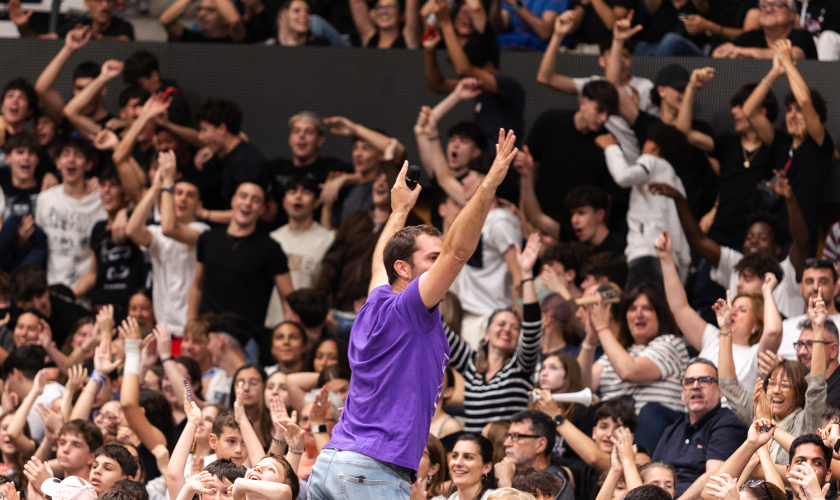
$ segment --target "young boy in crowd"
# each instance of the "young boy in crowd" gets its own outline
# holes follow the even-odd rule
[[[236,480],[245,476],[245,469],[228,459],[219,459],[205,467],[203,472],[189,478],[176,500],[191,500],[197,493],[200,500],[228,500],[232,499],[231,487]]]
[[[97,494],[101,494],[112,487],[118,481],[124,479],[134,480],[138,470],[138,464],[137,460],[125,447],[115,444],[107,444],[97,449],[95,453],[95,458],[90,470],[89,481],[93,486]]]
[[[11,216],[23,217],[34,214],[36,202],[40,189],[40,185],[35,175],[35,171],[39,162],[40,145],[35,134],[24,132],[8,138],[4,146],[6,154],[6,161],[10,168],[0,170],[0,183],[5,201],[5,206],[0,215],[5,222]]]
[[[98,427],[90,421],[76,419],[66,423],[61,427],[57,439],[57,458],[48,463],[55,473],[63,470],[65,478],[74,475],[86,478],[90,476],[92,465],[96,457],[95,451],[103,446],[103,436]],[[57,461],[58,468],[55,467]]]
[[[234,417],[234,413],[232,409],[228,409],[220,412],[213,422],[213,427],[209,439],[210,448],[216,451],[216,463],[222,460],[232,461],[237,467],[241,467],[248,457],[248,453],[239,426]],[[187,487],[191,484],[188,482]]]

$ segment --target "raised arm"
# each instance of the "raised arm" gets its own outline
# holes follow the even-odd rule
[[[513,163],[514,167],[520,176],[520,207],[525,216],[526,220],[535,226],[538,230],[547,235],[559,240],[560,236],[560,223],[555,220],[544,213],[541,208],[536,193],[534,185],[535,181],[535,177],[534,173],[535,169],[534,160],[526,144],[517,155]]]
[[[267,498],[279,500],[293,500],[291,488],[287,484],[264,480],[253,480],[240,477],[235,480],[231,490],[231,495],[234,500],[245,500],[251,494],[257,498]]]
[[[419,48],[423,29],[423,23],[420,14],[420,0],[406,0],[404,9],[405,17],[404,26],[402,32],[407,48],[411,49],[415,49]]]
[[[789,82],[792,93],[797,103],[803,114],[806,130],[809,136],[816,142],[818,146],[822,146],[825,136],[825,129],[821,119],[814,107],[811,97],[811,93],[804,79],[798,70],[793,60],[792,45],[790,39],[785,39],[775,42],[773,48],[774,52],[779,58]]]
[[[265,454],[265,450],[262,445],[246,413],[242,403],[244,388],[244,381],[240,380],[235,389],[235,400],[233,405],[235,421],[239,426],[248,455],[251,459],[251,463],[255,465]]]
[[[121,334],[125,339],[125,345],[126,359],[120,394],[120,403],[130,428],[136,434],[147,449],[152,450],[158,445],[166,445],[167,441],[163,433],[151,424],[139,404],[139,392],[140,352],[141,334],[139,325],[136,319],[128,317],[119,328]]]
[[[287,375],[287,386],[289,394],[291,407],[295,410],[300,411],[304,405],[303,401],[306,394],[317,386],[319,374],[315,372],[299,372]]]
[[[123,68],[123,62],[115,60],[108,60],[103,65],[99,76],[95,79],[71,99],[64,108],[64,114],[74,127],[85,137],[89,137],[98,133],[102,127],[90,117],[83,114],[83,110],[94,98],[98,94],[104,89],[108,82],[119,75]]]
[[[693,216],[687,201],[684,195],[671,186],[663,183],[651,183],[647,186],[653,194],[665,196],[674,199],[681,225],[688,241],[690,248],[713,266],[717,266],[720,260],[721,246],[704,233]]]
[[[511,130],[506,134],[500,129],[496,158],[478,189],[454,221],[443,243],[441,253],[429,271],[420,277],[419,288],[422,299],[427,308],[432,309],[441,301],[463,267],[474,252],[478,243],[484,221],[496,196],[496,190],[505,178],[510,164],[519,150],[514,146],[516,138]],[[398,184],[395,189],[404,189]],[[404,171],[400,176],[404,178]]]
[[[685,90],[682,102],[676,119],[675,126],[685,134],[690,144],[704,151],[709,152],[714,151],[714,140],[708,135],[692,130],[693,110],[694,100],[696,92],[715,76],[715,68],[707,67],[706,68],[696,69],[692,72],[689,83]]]
[[[749,427],[747,440],[733,453],[715,473],[713,477],[720,477],[725,474],[731,477],[740,477],[749,460],[758,449],[766,444],[772,438],[776,425],[771,419],[756,419]],[[722,498],[714,494],[720,490],[714,487],[716,480],[708,484],[701,494],[701,500],[717,500]]]
[[[231,0],[214,0],[218,11],[228,24],[228,33],[235,42],[242,42],[245,37],[246,32],[244,24],[238,11]]]
[[[539,233],[534,232],[528,238],[526,246],[523,250],[517,245],[512,249],[515,257],[516,266],[521,282],[523,309],[521,332],[516,352],[517,359],[525,372],[532,372],[536,367],[539,356],[540,347],[544,333],[542,318],[535,285],[533,279],[533,268],[538,257],[541,244],[541,239]],[[515,281],[518,276],[514,276]]]
[[[537,81],[542,84],[569,95],[577,95],[577,90],[573,78],[556,73],[556,62],[558,50],[565,37],[571,30],[575,21],[575,10],[569,10],[555,17],[554,24],[553,33],[546,50],[543,55],[540,65],[537,77]]]
[[[682,284],[674,262],[673,253],[673,243],[668,232],[664,231],[655,244],[655,248],[660,260],[665,291],[667,301],[679,328],[695,349],[702,350],[702,344],[703,334],[708,323],[689,305],[685,290]]]
[[[808,314],[812,324],[813,330],[813,346],[812,350],[810,376],[814,377],[825,374],[826,368],[825,337],[824,323],[826,318],[826,308],[822,296],[820,288],[816,297],[811,297],[809,301]]]
[[[519,5],[513,11],[512,15],[518,16],[521,21],[530,28],[537,37],[543,41],[547,40],[552,36],[553,30],[553,22],[559,13],[553,10],[544,10],[540,16],[530,11],[527,6],[512,0],[502,0],[509,5]]]
[[[472,100],[482,93],[480,82],[476,79],[471,77],[461,79],[451,93],[432,109],[432,116],[436,125],[456,106],[460,103],[465,101]]]
[[[159,20],[165,29],[170,40],[178,40],[183,36],[184,28],[179,21],[180,16],[185,12],[192,2],[194,0],[176,0],[160,15]]]
[[[376,34],[377,28],[372,22],[370,12],[366,0],[348,0],[351,15],[362,42],[362,46],[366,46],[369,40]]]
[[[44,113],[56,123],[61,123],[64,118],[64,110],[65,102],[54,86],[63,68],[74,52],[87,44],[91,37],[91,26],[79,26],[69,31],[65,38],[65,43],[63,47],[42,72],[35,83],[35,89]]]
[[[651,360],[644,356],[632,357],[618,340],[613,332],[600,316],[594,316],[593,320],[594,326],[603,349],[617,375],[623,380],[633,383],[641,383],[657,380],[662,377],[662,372]],[[598,297],[600,304],[602,300],[600,293]]]
[[[171,97],[166,98],[163,94],[159,93],[150,97],[143,106],[140,114],[125,133],[118,146],[114,149],[113,160],[116,165],[124,164],[131,156],[138,136],[150,121],[160,114],[164,113],[171,103]],[[145,173],[137,165],[137,169],[128,169],[124,167],[119,170],[121,182],[126,193],[136,203],[142,195],[147,182]]]
[[[776,177],[776,183],[765,183],[768,187],[772,189],[785,200],[788,214],[789,228],[793,241],[788,254],[790,260],[796,272],[796,280],[800,282],[805,266],[805,260],[811,254],[809,233],[808,226],[786,174],[783,170],[774,170]]]
[[[188,318],[192,319],[198,317],[203,292],[204,276],[204,262],[196,262],[195,276],[189,292],[188,301]]]
[[[776,276],[772,273],[766,273],[762,287],[762,292],[764,303],[763,331],[759,342],[758,353],[767,351],[776,352],[781,344],[782,338],[782,319],[776,304],[773,292],[778,283]]]
[[[337,135],[350,136],[357,137],[370,143],[377,149],[384,152],[389,145],[391,138],[386,135],[361,125],[341,116],[334,116],[323,120],[324,124],[330,128],[330,132]],[[404,154],[405,149],[400,143],[394,156],[399,156]]]
[[[161,226],[163,234],[178,241],[192,246],[196,245],[201,233],[178,220],[175,213],[174,195],[168,191],[164,191],[163,187],[175,186],[176,168],[177,161],[174,152],[170,151],[164,151],[159,153],[159,169],[161,177],[161,199],[160,203],[161,221]]]
[[[450,7],[447,0],[437,0],[436,9],[435,11],[438,19],[440,30],[452,63],[458,76],[462,78],[471,77],[476,78],[481,84],[481,89],[486,92],[494,93],[498,93],[498,88],[496,82],[495,76],[487,70],[472,65],[469,60],[461,44],[450,17]]]
[[[150,188],[148,188],[132,213],[127,223],[126,232],[130,239],[137,245],[146,247],[151,244],[153,237],[151,232],[147,230],[145,224],[154,203],[160,194],[162,186],[161,175],[161,169],[159,167],[152,181]]]
[[[612,29],[613,39],[610,52],[605,62],[605,78],[616,87],[619,95],[619,113],[631,127],[635,123],[639,115],[638,100],[629,94],[625,89],[621,80],[622,54],[626,41],[642,29],[642,25],[632,26],[634,11],[630,10],[626,17],[615,22]]]
[[[186,417],[186,423],[184,429],[180,435],[167,466],[167,478],[166,480],[169,498],[177,498],[178,494],[185,485],[184,470],[194,441],[195,435],[201,421],[201,412],[195,402],[190,402],[185,393],[184,398],[184,409]]]
[[[429,89],[433,92],[439,94],[448,94],[453,91],[459,80],[453,79],[446,79],[438,66],[436,55],[438,42],[441,40],[440,32],[436,27],[431,34],[422,43],[424,50],[424,72]],[[434,0],[431,0],[434,4]]]
[[[34,441],[23,434],[24,427],[26,424],[28,415],[33,406],[36,399],[43,394],[44,389],[49,382],[49,371],[46,369],[41,369],[36,375],[31,389],[15,412],[13,417],[6,430],[7,435],[13,443],[18,453],[24,456],[29,456],[33,454],[35,450],[35,445]]]

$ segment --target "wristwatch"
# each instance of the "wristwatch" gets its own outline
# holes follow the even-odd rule
[[[320,424],[312,427],[312,430],[313,434],[322,433],[328,433],[328,429],[326,424]]]
[[[162,188],[161,191],[164,191],[174,195],[174,193],[175,189],[173,185],[169,185]]]
[[[840,439],[838,439],[835,443],[833,449],[835,454],[840,454]]]
[[[559,426],[563,424],[566,420],[566,417],[561,414],[557,414],[553,419],[555,426]]]

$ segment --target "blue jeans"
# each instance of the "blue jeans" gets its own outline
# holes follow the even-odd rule
[[[671,32],[666,34],[658,43],[639,45],[634,52],[634,55],[641,56],[657,56],[661,57],[676,56],[706,57],[706,53],[693,42],[685,37],[679,34]]]
[[[355,500],[359,499],[376,500],[410,500],[411,486],[407,472],[399,466],[383,462],[356,452],[333,449],[323,449],[312,469],[308,484],[308,500]]]

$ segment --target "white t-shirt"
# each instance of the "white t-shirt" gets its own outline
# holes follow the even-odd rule
[[[278,242],[286,255],[294,290],[314,287],[321,269],[323,259],[335,239],[335,232],[324,227],[317,222],[313,222],[312,226],[307,231],[294,233],[287,224],[270,233],[271,237]],[[277,289],[273,287],[266,318],[265,327],[272,329],[284,320],[283,309]]]
[[[805,303],[800,294],[800,289],[796,279],[796,272],[788,256],[780,264],[784,276],[772,293],[780,313],[789,318],[795,316],[801,315],[805,309]],[[743,257],[743,254],[729,247],[721,246],[718,266],[711,269],[710,274],[711,279],[722,286],[729,289],[734,299],[737,293],[738,272],[735,271],[735,267]]]
[[[100,193],[97,191],[79,199],[68,196],[64,190],[64,185],[60,184],[40,193],[35,214],[35,222],[48,236],[48,254],[47,277],[49,285],[62,284],[72,288],[76,286],[81,278],[86,274],[91,264],[92,252],[90,245],[91,233],[96,222],[107,219],[107,213],[102,207]]]
[[[205,391],[205,401],[209,404],[229,406],[228,402],[230,395],[231,386],[233,379],[227,375],[227,372],[221,368],[217,368],[210,380]]]
[[[45,436],[44,424],[37,410],[40,403],[48,407],[57,399],[61,398],[64,393],[64,386],[56,382],[50,382],[45,387],[43,392],[35,401],[27,416],[27,420],[30,430],[32,439],[37,442],[41,442]]]
[[[497,208],[490,211],[482,228],[480,240],[476,251],[458,275],[453,285],[453,292],[459,296],[463,310],[476,315],[489,315],[495,310],[507,308],[513,304],[512,288],[514,283],[503,255],[507,250],[520,243],[521,235],[520,220],[505,208]]]
[[[751,346],[733,344],[732,349],[736,372],[736,376],[740,383],[746,388],[753,388],[758,375],[758,369],[757,360],[759,344],[757,343]],[[706,359],[718,366],[719,352],[719,329],[711,324],[707,324],[702,336],[702,348],[698,357]]]
[[[798,342],[801,332],[800,323],[808,319],[807,314],[799,314],[801,315],[790,317],[783,321],[783,328],[781,344],[777,352],[777,357],[797,361],[796,349],[793,347],[793,343]],[[827,319],[831,319],[840,329],[840,314],[827,315]]]
[[[164,323],[169,325],[170,330],[174,336],[180,338],[187,320],[189,292],[194,280],[197,259],[196,246],[183,243],[164,235],[160,225],[152,225],[145,228],[153,235],[151,242],[146,249],[151,256],[153,277],[153,302],[155,318],[158,323]],[[207,224],[195,221],[189,224],[189,228],[202,233],[210,228]]]

